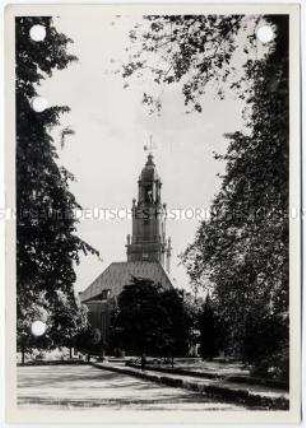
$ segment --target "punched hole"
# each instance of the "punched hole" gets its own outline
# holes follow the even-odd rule
[[[33,98],[31,103],[33,110],[39,113],[44,111],[48,106],[48,102],[45,98],[41,97],[37,97]]]
[[[33,25],[30,30],[30,33],[29,33],[32,40],[37,42],[42,41],[45,39],[46,35],[46,30],[45,26],[38,24],[37,25]]]
[[[259,41],[264,44],[270,43],[275,37],[275,33],[273,29],[270,25],[261,25],[256,31],[256,36]]]
[[[42,321],[38,320],[36,321],[34,321],[31,326],[31,331],[34,336],[42,336],[45,332],[47,328],[46,323]]]

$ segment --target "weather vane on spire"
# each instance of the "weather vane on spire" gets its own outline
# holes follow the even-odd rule
[[[153,150],[157,149],[157,144],[153,141],[153,137],[151,133],[149,136],[149,143],[144,145],[144,151],[150,153],[148,154],[152,154]]]

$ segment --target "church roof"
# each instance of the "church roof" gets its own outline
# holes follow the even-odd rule
[[[152,280],[156,283],[160,283],[166,290],[172,288],[171,282],[167,274],[159,262],[138,261],[136,262],[115,262],[110,264],[94,281],[84,292],[80,293],[80,299],[83,303],[87,301],[101,298],[103,290],[109,290],[109,297],[111,298],[120,294],[124,287],[130,283],[133,276],[141,278],[147,278]]]
[[[143,181],[154,181],[159,180],[159,178],[155,164],[153,160],[153,155],[149,153],[147,161],[144,168],[142,170],[140,176],[140,180]]]

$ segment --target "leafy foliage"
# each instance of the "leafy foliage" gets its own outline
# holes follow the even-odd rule
[[[206,285],[208,280],[214,291],[213,298],[218,304],[218,314],[228,335],[223,345],[230,352],[250,362],[256,367],[265,367],[266,373],[273,371],[284,377],[288,371],[289,279],[288,253],[289,247],[289,233],[288,218],[289,148],[288,15],[246,16],[186,16],[146,16],[147,26],[138,26],[130,35],[132,43],[129,62],[123,69],[123,78],[150,76],[157,85],[180,85],[186,105],[200,112],[205,93],[208,87],[223,99],[225,89],[234,88],[245,102],[246,132],[236,132],[227,136],[229,144],[226,154],[215,156],[226,163],[226,170],[222,180],[221,189],[212,203],[210,218],[202,223],[197,232],[194,243],[189,246],[182,257],[193,283]],[[260,23],[268,23],[275,32],[275,39],[266,46],[260,46],[255,37],[255,30]],[[157,100],[154,106],[154,95],[146,93],[143,100],[152,111],[161,109],[161,99]],[[266,343],[265,336],[269,324],[271,329],[270,344],[265,354],[260,343]],[[250,346],[250,331],[254,332],[254,347]],[[277,362],[276,356],[281,354],[287,356]]]
[[[88,330],[88,325],[87,308],[83,305],[77,303],[74,296],[69,298],[68,296],[59,290],[56,295],[58,295],[56,305],[51,308],[51,312],[48,323],[51,337],[55,346],[61,346],[72,347],[76,345],[77,339],[78,337]]]
[[[200,333],[200,355],[205,359],[211,359],[219,354],[222,336],[222,332],[219,324],[219,320],[217,315],[216,310],[213,305],[209,296],[207,296],[205,302],[199,315],[199,321],[198,321]]]
[[[273,332],[267,352],[271,356],[283,351],[287,356],[289,315],[288,311],[289,295],[289,284],[288,247],[289,243],[288,206],[289,159],[288,155],[289,135],[288,40],[288,23],[286,17],[278,17],[272,19],[278,29],[277,37],[274,49],[268,57],[254,63],[247,63],[246,74],[253,82],[253,91],[247,102],[252,105],[252,113],[248,122],[250,134],[246,135],[238,132],[228,136],[230,142],[226,154],[218,157],[227,162],[221,188],[212,205],[210,219],[202,223],[197,233],[196,240],[185,252],[184,259],[191,276],[198,279],[207,274],[215,287],[215,294],[219,302],[219,311],[232,339],[232,349],[241,354],[250,362],[260,365],[263,355],[261,343],[266,343],[266,329],[269,325]],[[252,354],[245,349],[250,347],[250,330],[258,333],[253,337],[254,343]],[[267,327],[257,330],[255,319],[262,319]],[[287,373],[288,360],[279,372]]]
[[[289,340],[288,319],[281,314],[268,312],[269,311],[259,309],[257,313],[249,314],[246,321],[246,332],[243,344],[243,357],[244,361],[251,365],[254,376],[268,376],[274,379],[281,380],[289,385]]]
[[[49,343],[62,342],[64,331],[70,335],[78,322],[79,312],[74,299],[73,284],[75,280],[74,263],[79,261],[79,252],[94,252],[93,248],[79,238],[76,233],[76,221],[73,210],[80,207],[69,189],[69,182],[73,177],[68,171],[58,166],[57,162],[58,154],[49,130],[58,124],[61,113],[69,111],[69,107],[61,106],[50,107],[39,113],[34,111],[31,105],[33,99],[37,94],[37,88],[45,77],[51,77],[54,70],[61,70],[77,59],[67,53],[67,47],[71,40],[64,35],[57,32],[50,17],[21,17],[16,19],[16,128],[17,136],[16,159],[17,205],[17,289],[18,343],[22,342],[22,347],[32,343],[29,330],[29,324],[41,311],[45,312],[48,323],[51,327],[48,333],[50,338]],[[29,33],[31,27],[37,23],[46,27],[46,38],[39,42],[31,40]],[[62,327],[67,323],[67,331]]]
[[[125,287],[118,299],[118,311],[115,322],[114,327],[117,332],[117,343],[129,353],[140,355],[144,353],[151,355],[161,356],[186,355],[188,348],[188,342],[190,323],[187,311],[184,306],[183,297],[181,293],[174,289],[170,290],[163,290],[161,286],[148,279],[137,278],[133,278],[133,282]]]
[[[34,321],[39,320],[46,323],[49,318],[48,303],[43,297],[43,293],[35,294],[33,292],[30,299],[29,296],[23,295],[17,297],[18,301],[17,308],[17,350],[21,352],[24,359],[24,353],[34,348],[42,349],[43,348],[52,348],[52,340],[49,333],[49,329],[47,329],[45,334],[37,337],[31,334],[31,326]]]
[[[102,355],[104,350],[103,342],[100,341],[100,337],[97,337],[97,329],[94,329],[91,325],[88,321],[85,328],[79,331],[75,338],[75,345],[78,350],[86,353],[89,355]]]
[[[247,88],[248,85],[241,72],[242,65],[254,56],[258,56],[256,41],[254,34],[255,28],[263,18],[263,16],[223,15],[150,15],[145,17],[145,21],[136,25],[130,33],[130,41],[128,61],[122,65],[122,75],[126,82],[125,88],[133,76],[138,78],[151,76],[150,83],[154,83],[156,87],[161,86],[162,90],[158,91],[151,85],[149,91],[143,93],[143,102],[149,109],[150,114],[162,109],[161,95],[166,85],[174,85],[181,90],[185,104],[191,110],[202,112],[203,97],[208,89],[213,89],[218,96],[223,100],[226,88]],[[244,90],[239,94],[244,97]]]
[[[172,288],[173,289],[166,290],[162,292],[162,302],[167,311],[168,319],[167,331],[170,338],[166,351],[169,356],[174,356],[178,357],[187,355],[190,347],[191,331],[193,324],[193,315],[192,313],[186,304],[185,297],[183,291]]]

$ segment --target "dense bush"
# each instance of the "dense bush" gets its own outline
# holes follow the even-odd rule
[[[183,293],[175,289],[165,290],[159,285],[148,279],[137,278],[133,278],[132,283],[126,286],[118,298],[118,307],[113,319],[112,328],[112,340],[116,347],[123,348],[130,354],[140,355],[144,353],[153,356],[182,356],[187,354],[189,347],[189,341],[191,324],[191,320],[188,312],[184,304]]]

